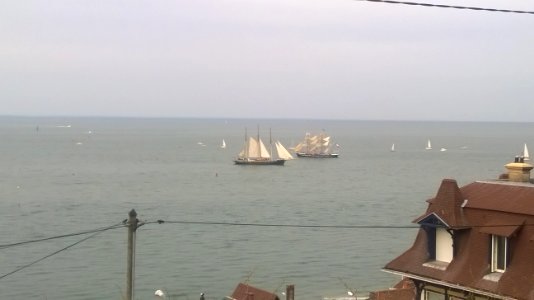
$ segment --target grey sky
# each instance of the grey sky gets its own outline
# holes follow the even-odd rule
[[[133,0],[81,1],[59,0],[3,0],[0,6],[0,115],[53,115],[98,116],[303,118],[352,119],[501,121],[532,121],[534,90],[534,15],[444,9],[346,0]],[[534,11],[534,1],[515,0],[501,1],[464,0],[452,2],[420,1],[424,2]]]

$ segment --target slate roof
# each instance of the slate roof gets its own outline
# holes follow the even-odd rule
[[[504,181],[485,182],[481,181],[471,183],[460,188],[454,180],[444,179],[435,197],[429,200],[427,211],[413,221],[417,223],[433,219],[443,221],[454,233],[455,254],[453,260],[440,267],[432,267],[429,263],[428,242],[425,230],[420,229],[411,248],[387,264],[385,270],[421,280],[452,286],[462,289],[500,296],[504,299],[534,299],[534,183],[516,183]],[[490,272],[490,238],[491,234],[509,237],[510,251],[509,265],[506,270],[495,279],[487,276]]]

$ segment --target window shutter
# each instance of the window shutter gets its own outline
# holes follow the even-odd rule
[[[434,260],[436,259],[436,228],[432,227],[428,227],[426,226],[422,228],[424,228],[427,235],[427,247],[428,255],[429,259]]]

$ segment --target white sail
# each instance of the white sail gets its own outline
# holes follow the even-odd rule
[[[307,152],[312,153],[319,153],[320,151],[320,145],[318,144],[314,144],[309,147]]]
[[[297,152],[304,151],[305,147],[306,149],[306,143],[304,142],[302,142],[298,144],[294,147],[294,151]]]
[[[259,141],[259,152],[257,157],[260,158],[269,158],[271,157],[267,149],[261,139]]]
[[[258,141],[254,138],[253,137],[249,137],[247,147],[247,158],[255,158],[260,157],[260,152],[259,145]]]
[[[270,137],[269,142],[269,148],[266,147],[264,143],[261,139],[259,133],[259,128],[257,137],[247,137],[246,130],[245,131],[245,142],[243,148],[234,161],[236,165],[276,165],[283,166],[286,159],[272,159],[276,156],[273,156],[274,146]],[[282,156],[288,155],[291,156],[288,151],[284,148],[287,154],[282,152],[284,151],[279,150]]]
[[[322,144],[322,140],[320,136],[319,135],[315,135],[313,136],[309,136],[307,151],[309,153],[319,153],[321,152]]]
[[[391,152],[395,152],[395,144],[393,143],[391,147]]]
[[[432,148],[431,142],[430,139],[427,141],[427,145],[425,149],[427,150],[431,150]]]
[[[267,149],[261,139],[259,141],[255,138],[253,137],[249,137],[243,148],[239,154],[238,155],[239,158],[244,159],[256,159],[260,158],[267,159],[271,157],[268,150]]]
[[[241,151],[239,152],[238,157],[238,158],[243,159],[245,159],[249,157],[250,155],[250,150],[249,152],[250,146],[250,139],[247,139],[245,142],[243,147]]]
[[[295,147],[295,151],[298,157],[338,157],[338,153],[333,153],[332,149],[332,145],[336,145],[336,147],[340,147],[338,145],[333,143],[330,136],[326,135],[323,131],[323,133],[314,135],[306,133],[304,140]]]
[[[316,144],[319,140],[319,136],[315,135],[316,136],[309,136],[309,143],[312,144]]]
[[[226,149],[226,144],[224,139],[223,138],[222,143],[220,147],[224,149],[225,147]]]
[[[530,160],[529,155],[527,144],[525,142],[524,146],[523,153],[522,157],[523,155],[524,160]]]
[[[330,145],[330,136],[325,136],[324,133],[320,135],[321,143],[320,147],[321,146],[319,150],[321,154],[326,154],[331,152]]]
[[[294,158],[284,146],[278,141],[275,144],[277,152],[279,158],[286,160],[289,160],[294,159]]]

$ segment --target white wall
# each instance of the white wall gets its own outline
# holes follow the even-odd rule
[[[453,257],[453,245],[452,236],[443,228],[436,228],[436,261],[451,262]]]

